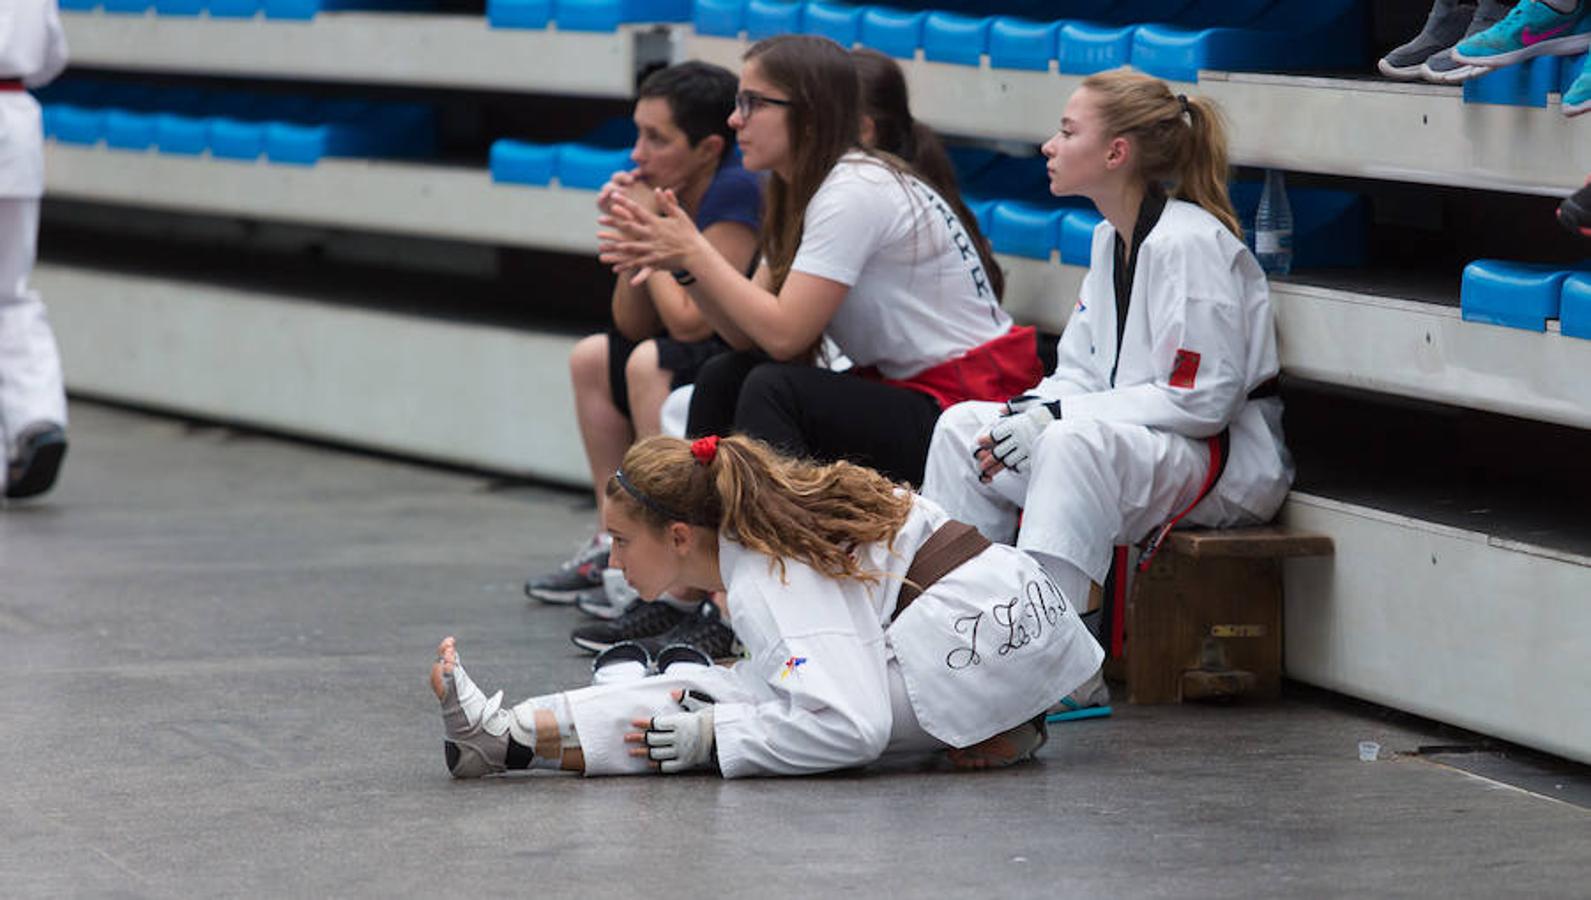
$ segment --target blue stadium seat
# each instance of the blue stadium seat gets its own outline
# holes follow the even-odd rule
[[[989,237],[996,252],[1044,260],[1050,260],[1053,251],[1059,247],[1060,225],[1069,210],[1012,200],[1004,200],[996,204],[990,217]]]
[[[1182,17],[1185,22],[1198,21],[1194,13],[1226,21],[1252,14],[1252,20],[1242,24],[1223,24],[1210,27],[1152,24],[1141,26],[1134,34],[1130,61],[1134,67],[1167,80],[1196,81],[1198,70],[1261,71],[1356,68],[1364,66],[1368,58],[1368,8],[1363,0],[1319,0],[1309,4],[1259,0],[1229,5],[1223,1],[1218,4],[1201,4]]]
[[[1570,274],[1566,266],[1561,266],[1483,259],[1471,263],[1464,268],[1461,291],[1461,311],[1463,320],[1544,332],[1547,320],[1559,317],[1563,287]]]
[[[927,15],[925,11],[912,11],[875,6],[866,7],[862,16],[860,40],[862,44],[892,57],[903,59],[913,59],[917,49],[922,46],[924,25]]]
[[[1138,26],[1132,24],[1126,26],[1084,22],[1068,22],[1061,29],[1058,41],[1059,71],[1070,74],[1085,75],[1129,65],[1133,43]]]
[[[163,16],[197,16],[209,6],[207,0],[155,0],[154,5],[157,14]]]
[[[308,97],[261,96],[246,105],[239,115],[210,117],[208,139],[210,153],[214,158],[243,161],[254,161],[264,155],[266,131],[270,123],[284,121],[309,122],[315,103]]]
[[[207,8],[209,15],[213,18],[251,18],[261,11],[261,0],[208,0]]]
[[[963,197],[964,201],[975,219],[981,232],[986,236],[991,232],[993,211],[1000,201],[992,199],[980,199]]]
[[[320,103],[307,110],[301,120],[282,119],[266,122],[265,153],[270,162],[284,164],[313,165],[325,157],[357,157],[402,158],[427,156],[435,154],[436,126],[434,110],[426,105],[410,103],[380,103],[340,100]]]
[[[748,39],[754,41],[780,34],[801,32],[804,7],[802,3],[783,0],[750,0],[746,10],[746,29]]]
[[[849,50],[859,41],[861,20],[864,9],[860,7],[821,2],[807,3],[803,13],[803,27],[806,33],[828,37]]]
[[[154,0],[104,0],[103,7],[106,13],[141,15],[151,8]]]
[[[1565,93],[1579,76],[1587,63],[1587,53],[1576,56],[1561,57],[1559,62],[1560,78],[1559,83],[1556,89],[1558,93]]]
[[[746,26],[746,0],[695,0],[692,19],[695,32],[700,35],[737,38]]]
[[[415,12],[434,9],[436,4],[431,0],[262,0],[263,11],[268,19],[309,20],[322,12],[351,11],[365,10]]]
[[[490,151],[489,164],[492,180],[496,182],[548,186],[558,174],[559,144],[540,144],[504,139],[493,143]]]
[[[1564,282],[1561,294],[1560,325],[1562,334],[1579,339],[1591,339],[1591,274],[1576,273],[1569,276]]]
[[[617,171],[631,169],[630,149],[611,149],[578,144],[564,144],[559,146],[559,155],[557,163],[558,179],[561,186],[567,188],[597,190]]]
[[[59,0],[58,5],[60,10],[67,11],[91,11],[101,6],[101,0]]]
[[[105,139],[108,147],[121,150],[144,151],[156,147],[157,125],[160,112],[168,110],[197,111],[205,95],[201,90],[172,88],[157,91],[147,96],[144,101],[107,109],[105,123]]]
[[[510,28],[543,29],[551,22],[552,12],[552,0],[487,0],[487,17],[489,28]]]
[[[1096,228],[1104,219],[1097,211],[1090,209],[1068,210],[1061,224],[1058,242],[1062,264],[1088,267],[1091,263],[1093,236]]]
[[[945,12],[930,12],[924,21],[923,44],[925,60],[973,66],[981,65],[981,56],[988,51],[989,35],[992,17],[976,17]]]
[[[1560,56],[1542,56],[1519,64],[1498,68],[1464,83],[1463,96],[1465,102],[1545,108],[1548,103],[1548,94],[1560,91]]]
[[[1015,17],[1001,16],[994,18],[989,28],[988,45],[991,67],[998,68],[1046,71],[1058,55],[1059,34],[1065,22],[1038,22]]]
[[[554,0],[553,18],[560,30],[571,31],[600,32],[614,31],[622,24],[640,22],[681,22],[690,20],[690,0]]]

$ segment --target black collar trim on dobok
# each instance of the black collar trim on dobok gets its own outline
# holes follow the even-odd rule
[[[1113,271],[1116,308],[1116,350],[1110,377],[1110,387],[1115,385],[1140,248],[1161,217],[1168,202],[1165,194],[1156,186],[1152,186],[1143,199],[1133,231],[1131,247],[1126,246],[1119,231],[1114,238],[1114,260]]]

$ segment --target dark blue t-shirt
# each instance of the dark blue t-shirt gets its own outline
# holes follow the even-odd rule
[[[761,177],[742,168],[737,154],[732,156],[719,167],[703,196],[694,218],[697,228],[704,231],[712,224],[725,221],[742,224],[756,232],[760,226],[762,188]]]

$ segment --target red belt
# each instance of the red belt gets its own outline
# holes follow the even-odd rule
[[[0,91],[22,91],[25,89],[22,81],[14,79],[12,80],[0,80]]]
[[[887,379],[872,367],[855,370],[858,375],[890,385],[911,389],[932,397],[942,409],[966,400],[1002,401],[1025,392],[1040,381],[1045,373],[1037,354],[1036,331],[1032,326],[1016,326],[1006,333],[945,362],[903,379]]]

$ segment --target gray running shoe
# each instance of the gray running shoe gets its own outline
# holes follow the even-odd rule
[[[1458,0],[1435,0],[1423,29],[1414,38],[1391,51],[1377,63],[1379,71],[1388,77],[1411,80],[1423,77],[1422,65],[1435,54],[1452,47],[1465,37],[1467,29],[1476,12],[1475,3]]]
[[[1453,84],[1465,81],[1492,70],[1488,67],[1460,63],[1452,57],[1454,48],[1450,47],[1431,56],[1420,66],[1420,74],[1423,79],[1432,83]],[[1466,37],[1488,29],[1508,15],[1511,6],[1499,0],[1481,0],[1466,32]]]
[[[582,593],[603,586],[603,571],[608,566],[609,544],[605,534],[599,534],[577,552],[575,556],[564,563],[554,572],[529,578],[524,587],[528,597],[548,604],[559,605],[575,604]]]

